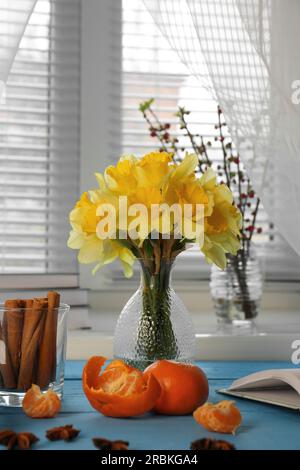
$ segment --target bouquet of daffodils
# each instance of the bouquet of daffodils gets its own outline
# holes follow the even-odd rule
[[[172,319],[179,316],[173,313],[180,303],[170,286],[170,274],[174,259],[192,242],[196,243],[205,255],[207,261],[215,264],[222,268],[226,267],[226,253],[236,254],[240,247],[241,212],[234,204],[231,190],[224,184],[218,184],[213,170],[209,169],[199,178],[196,173],[198,158],[193,154],[187,154],[181,163],[176,163],[169,152],[158,152],[148,154],[139,159],[131,155],[122,157],[116,166],[109,166],[103,174],[95,174],[100,187],[83,194],[70,214],[71,230],[68,247],[79,250],[78,259],[80,263],[95,263],[94,272],[100,267],[119,259],[128,278],[132,275],[135,260],[140,261],[142,277],[141,287],[124,308],[119,319],[115,335],[115,356],[131,362],[138,367],[143,368],[156,360],[165,358],[181,360],[183,356],[181,345],[184,341],[190,343],[186,346],[192,354],[194,335],[186,333],[190,327],[184,328],[182,323],[179,328],[172,323]],[[127,311],[129,307],[134,309],[133,314]],[[180,341],[178,334],[184,336]]]
[[[70,248],[79,250],[78,259],[80,263],[95,263],[94,271],[118,258],[123,266],[125,277],[131,277],[135,260],[153,260],[153,270],[159,274],[161,260],[172,260],[192,242],[196,242],[209,263],[214,263],[221,268],[226,267],[226,253],[236,254],[240,247],[241,213],[234,203],[231,191],[225,184],[218,184],[214,171],[210,168],[199,178],[196,174],[198,159],[195,154],[187,154],[180,164],[173,161],[172,154],[165,152],[152,152],[139,159],[132,155],[123,156],[115,166],[109,166],[103,174],[95,173],[99,187],[83,194],[69,215],[72,228],[68,242]]]

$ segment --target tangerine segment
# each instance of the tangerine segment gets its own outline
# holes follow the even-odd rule
[[[32,384],[31,388],[27,391],[24,397],[22,404],[23,409],[26,415],[32,418],[52,418],[56,416],[59,411],[61,406],[61,402],[59,396],[53,391],[49,389],[46,393],[42,393],[39,386]]]
[[[117,393],[124,396],[129,395],[135,392],[142,392],[145,386],[145,382],[143,376],[141,372],[137,370],[127,370],[122,367],[113,368],[107,369],[102,373],[97,382],[98,388],[100,388],[107,393]]]
[[[224,400],[216,404],[207,403],[202,406],[198,408],[194,411],[193,416],[197,423],[202,425],[206,429],[210,431],[222,433],[230,433],[235,434],[236,429],[240,426],[242,419],[241,413],[234,403],[234,401]]]
[[[101,370],[106,358],[94,356],[86,364],[83,371],[83,390],[91,405],[98,411],[107,416],[116,417],[127,417],[141,415],[151,410],[154,406],[161,392],[160,385],[153,375],[145,378],[143,373],[119,360],[112,362],[101,374]]]

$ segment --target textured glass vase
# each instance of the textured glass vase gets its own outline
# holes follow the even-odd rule
[[[142,370],[150,364],[159,359],[167,359],[187,362],[193,360],[195,344],[195,336],[192,321],[184,305],[171,286],[171,271],[174,264],[172,260],[166,260],[162,258],[157,265],[156,260],[140,260],[141,272],[141,279],[140,286],[136,292],[129,300],[123,309],[117,323],[114,339],[114,356],[123,360]]]
[[[227,258],[227,266],[224,271],[213,265],[211,269],[211,278],[210,287],[215,311],[220,328],[226,331],[235,333],[239,332],[248,331],[255,328],[254,319],[258,316],[262,292],[262,286],[263,282],[261,266],[255,250],[253,248],[247,252],[241,250],[236,257],[229,255]]]

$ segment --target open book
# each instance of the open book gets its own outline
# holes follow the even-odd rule
[[[229,388],[217,390],[220,393],[248,399],[293,409],[300,410],[300,368],[295,368],[293,369],[276,369],[263,371],[254,373],[234,381]]]

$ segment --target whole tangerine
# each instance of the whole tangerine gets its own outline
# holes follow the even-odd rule
[[[184,415],[192,413],[198,407],[205,403],[207,399],[209,390],[208,381],[204,372],[198,367],[194,365],[181,363],[169,360],[159,360],[148,367],[143,374],[147,376],[151,374],[156,378],[160,385],[162,390],[161,394],[156,403],[154,409],[157,413],[169,415]]]

